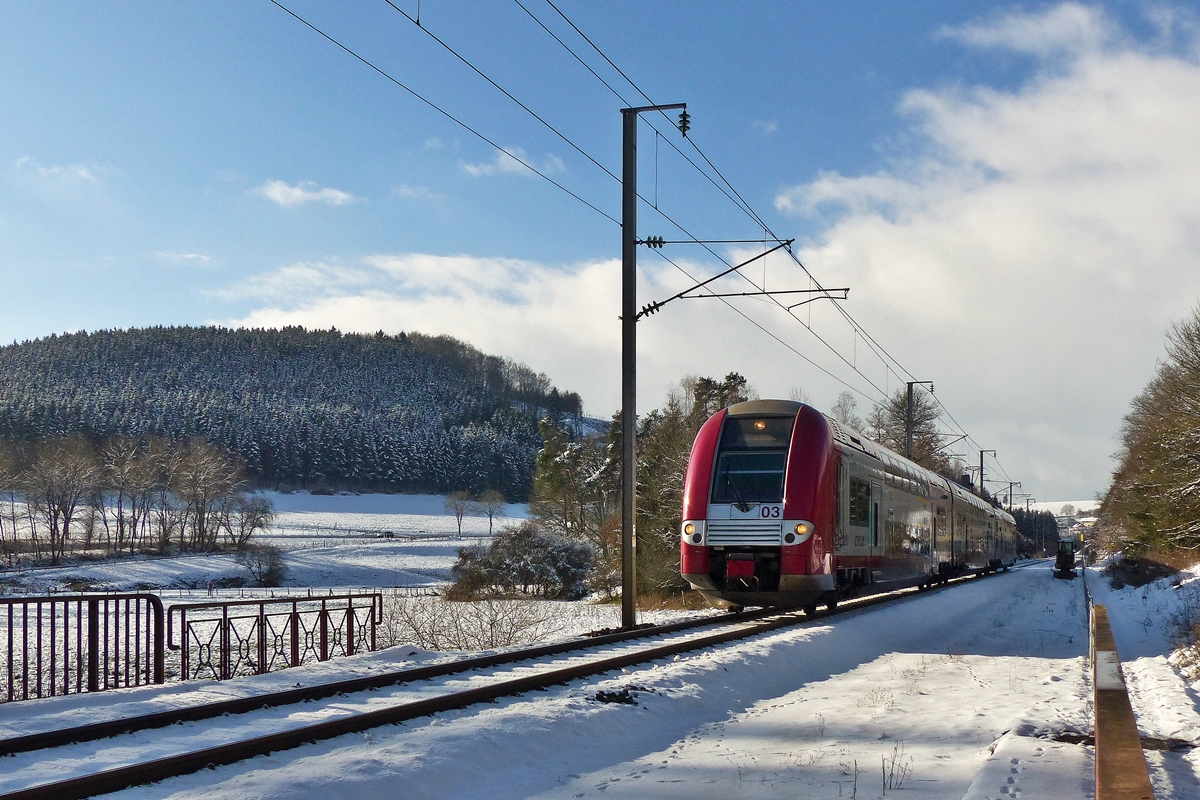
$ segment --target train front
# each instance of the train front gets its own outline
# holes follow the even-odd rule
[[[819,411],[798,402],[763,400],[738,404],[717,412],[700,429],[692,449],[685,482],[681,534],[681,575],[714,604],[729,607],[762,606],[811,606],[824,599],[832,599],[835,586],[832,557],[836,510],[836,456],[830,424]]]

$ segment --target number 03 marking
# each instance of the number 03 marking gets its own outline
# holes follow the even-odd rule
[[[763,505],[760,512],[762,518],[781,518],[781,506],[776,505],[774,506],[769,506]]]

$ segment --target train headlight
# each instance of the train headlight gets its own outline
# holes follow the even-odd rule
[[[815,530],[815,526],[811,523],[803,520],[786,522],[783,527],[783,535],[782,540],[784,545],[796,545],[801,544],[809,539],[813,534]]]
[[[695,531],[695,525],[689,522],[685,524],[683,530],[685,535],[691,536]]]
[[[702,545],[704,542],[704,521],[697,522],[688,521],[683,523],[682,528],[682,538],[685,543],[695,545]]]

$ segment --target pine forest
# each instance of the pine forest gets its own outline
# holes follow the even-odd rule
[[[536,455],[542,444],[537,421],[546,414],[578,422],[581,409],[579,395],[554,388],[547,377],[509,359],[487,355],[457,339],[412,333],[363,335],[292,327],[276,330],[184,326],[64,334],[0,347],[0,438],[19,444],[79,435],[97,444],[115,437],[177,441],[200,439],[236,455],[256,485],[328,491],[341,488],[381,491],[500,491],[510,500],[524,500],[529,494]]]

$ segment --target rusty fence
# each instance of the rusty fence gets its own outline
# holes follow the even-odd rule
[[[4,629],[0,640],[6,644],[7,657],[0,667],[4,702],[8,702],[164,682],[163,603],[153,594],[131,594],[87,594],[0,598],[0,624]]]
[[[376,629],[382,620],[383,598],[380,592],[320,596],[178,604],[170,606],[167,621],[167,644],[172,651],[180,651],[180,680],[207,678],[222,680],[244,675],[261,674],[302,664],[376,649]]]

